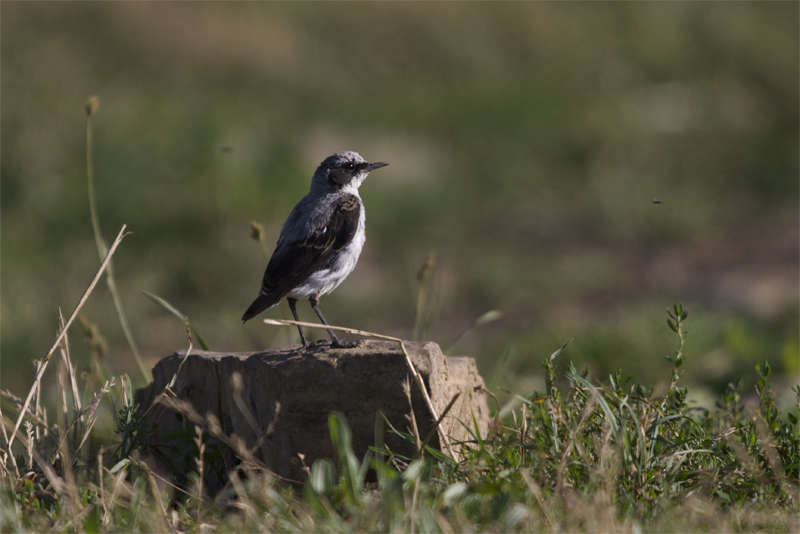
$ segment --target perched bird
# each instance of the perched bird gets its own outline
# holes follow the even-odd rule
[[[284,224],[275,250],[267,266],[259,294],[241,318],[244,322],[279,303],[285,297],[295,319],[299,321],[296,306],[297,299],[308,298],[313,309],[324,324],[328,323],[319,308],[320,297],[331,292],[342,283],[355,267],[365,241],[365,211],[358,190],[369,172],[389,164],[381,162],[371,163],[364,160],[358,153],[346,151],[331,155],[320,164],[313,176],[310,191],[294,208]],[[328,328],[332,347],[353,347],[356,343],[342,341]],[[311,345],[298,324],[303,349]]]

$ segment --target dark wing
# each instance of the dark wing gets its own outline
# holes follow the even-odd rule
[[[337,200],[327,221],[310,221],[306,229],[309,233],[304,239],[291,242],[287,242],[282,239],[269,262],[264,276],[260,295],[252,304],[243,317],[245,321],[277,303],[294,288],[301,284],[313,273],[326,265],[335,255],[349,244],[357,232],[360,213],[360,201],[355,195],[344,195]]]

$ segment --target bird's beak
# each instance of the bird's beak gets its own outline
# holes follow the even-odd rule
[[[366,172],[370,172],[381,167],[387,166],[388,164],[389,163],[381,162],[373,162],[375,163],[370,163],[366,168]]]

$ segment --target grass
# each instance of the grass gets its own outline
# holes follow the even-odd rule
[[[411,429],[389,429],[416,443],[420,455],[411,459],[393,454],[382,444],[383,424],[377,420],[375,447],[361,460],[354,455],[347,421],[338,413],[329,414],[329,427],[336,458],[315,461],[302,488],[281,481],[235,436],[225,436],[218,426],[194,413],[167,389],[157,396],[189,417],[187,445],[195,454],[194,468],[171,477],[157,473],[144,458],[157,452],[144,448],[142,416],[155,407],[134,405],[130,378],[109,379],[97,394],[79,393],[69,352],[67,329],[103,273],[124,233],[124,227],[77,307],[62,328],[25,401],[4,390],[0,422],[0,528],[3,532],[22,531],[112,532],[116,531],[207,532],[335,531],[339,532],[574,531],[752,531],[795,532],[800,526],[800,384],[794,387],[795,409],[782,415],[775,404],[767,361],[757,366],[756,403],[743,403],[743,383],[730,384],[713,410],[692,406],[680,379],[687,362],[685,351],[687,312],[680,304],[668,311],[667,324],[675,339],[670,386],[664,395],[654,397],[652,388],[634,383],[619,370],[605,381],[593,381],[571,363],[559,371],[568,343],[542,362],[546,390],[517,396],[497,413],[489,433],[483,436],[470,421],[461,421],[471,434],[457,461],[422,444],[412,418]],[[205,448],[209,434],[219,440],[237,462],[224,488],[212,498],[203,490],[204,470],[209,454],[220,455],[219,447]],[[55,383],[59,401],[54,415],[39,403],[47,363],[58,348],[60,355]],[[94,429],[100,413],[114,420],[116,438],[100,435]]]

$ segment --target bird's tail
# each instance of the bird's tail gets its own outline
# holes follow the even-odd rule
[[[275,295],[259,294],[257,298],[253,302],[246,311],[242,317],[242,321],[245,322],[259,314],[265,310],[277,305],[281,297],[276,298]]]

